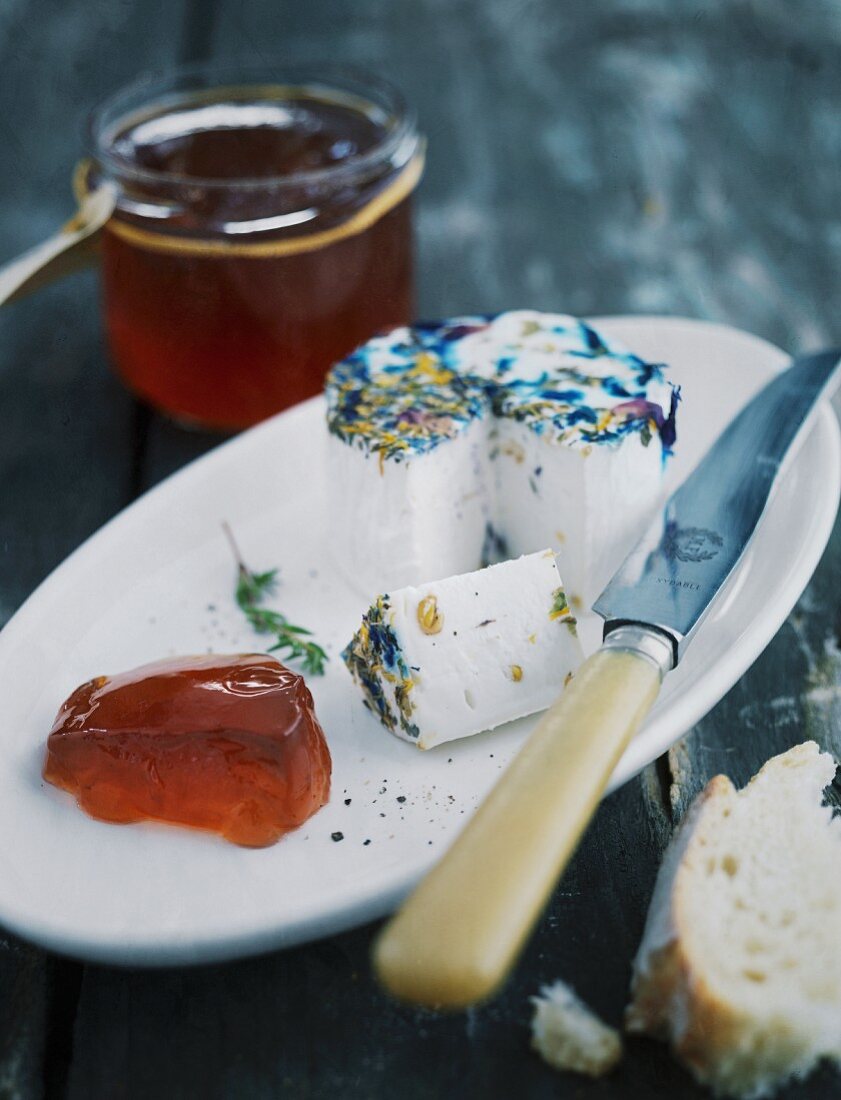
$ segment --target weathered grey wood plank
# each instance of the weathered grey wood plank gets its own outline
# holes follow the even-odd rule
[[[832,0],[786,3],[609,0],[593,3],[422,0],[411,6],[376,0],[300,5],[193,3],[188,13],[155,0],[141,7],[103,0],[88,11],[41,0],[0,8],[0,70],[15,107],[1,122],[12,157],[0,161],[0,254],[11,254],[51,226],[68,208],[67,176],[78,147],[74,128],[90,102],[135,71],[180,53],[345,59],[390,73],[417,104],[430,141],[430,164],[419,198],[420,309],[426,315],[523,305],[585,313],[635,311],[686,313],[734,323],[793,348],[841,339],[835,301],[841,262],[838,187],[841,16]],[[660,1045],[635,1042],[621,1071],[606,1083],[555,1076],[527,1051],[527,999],[541,981],[563,975],[614,1023],[620,1019],[630,967],[662,846],[691,795],[717,770],[744,781],[768,755],[810,735],[839,747],[839,531],[798,611],[755,667],[668,761],[613,796],[601,809],[509,989],[498,1001],[465,1017],[440,1019],[391,1005],[373,988],[367,967],[370,928],[264,959],[199,970],[147,974],[49,963],[31,949],[0,943],[0,1095],[35,1097],[45,1079],[56,1096],[67,1079],[72,1097],[357,1096],[701,1096]],[[128,498],[213,443],[154,421],[139,470],[132,467],[132,406],[104,371],[92,283],[82,278],[0,316],[0,469],[2,473],[0,622],[57,561]],[[827,1071],[787,1095],[818,1098],[836,1095],[838,1079]],[[59,1064],[43,1078],[39,1066],[51,1048]]]
[[[132,403],[105,366],[98,325],[94,279],[87,273],[7,308],[0,316],[0,467],[3,471],[3,505],[0,509],[0,545],[4,565],[0,589],[0,621],[5,621],[37,583],[95,529],[124,505],[128,496]]]
[[[0,933],[0,1039],[0,1099],[11,1100],[35,1098],[43,1095],[42,1071],[43,1067],[48,997],[47,983],[48,971],[42,952]]]

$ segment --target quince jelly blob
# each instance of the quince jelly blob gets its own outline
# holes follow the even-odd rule
[[[48,739],[43,778],[74,795],[80,807],[96,819],[117,823],[155,820],[217,832],[232,843],[250,847],[266,847],[303,823],[329,800],[331,756],[304,678],[266,654],[187,657],[164,660],[112,677],[98,677],[78,687],[62,705]]]

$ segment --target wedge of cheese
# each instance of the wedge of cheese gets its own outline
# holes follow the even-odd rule
[[[547,708],[560,693],[568,677],[583,659],[575,619],[569,610],[552,550],[548,549],[472,572],[380,595],[365,614],[361,626],[343,653],[344,661],[362,691],[365,704],[389,731],[423,749],[486,730]]]

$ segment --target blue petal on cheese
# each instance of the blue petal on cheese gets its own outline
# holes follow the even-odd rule
[[[567,603],[552,551],[547,550],[470,573],[377,596],[342,656],[362,692],[365,704],[389,731],[423,749],[488,729],[546,708],[559,695],[567,678],[583,659],[575,622]]]
[[[328,423],[330,431],[344,442],[378,456],[381,462],[388,460],[398,462],[429,452],[442,443],[456,436],[474,421],[487,415],[489,408],[486,389],[481,380],[449,364],[446,349],[451,338],[447,326],[438,326],[428,335],[421,327],[396,329],[384,337],[376,337],[333,368],[327,381]],[[455,331],[468,331],[460,324]]]
[[[340,570],[367,594],[476,569],[483,561],[483,547],[493,543],[516,555],[549,545],[558,553],[571,600],[576,604],[590,602],[630,548],[659,498],[664,463],[674,444],[678,393],[666,378],[666,368],[633,355],[581,320],[563,315],[516,311],[490,316],[471,316],[395,329],[370,341],[332,369],[326,384],[331,461],[332,523]]]

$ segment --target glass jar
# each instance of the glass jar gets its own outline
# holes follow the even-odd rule
[[[410,321],[413,313],[411,195],[422,173],[424,147],[412,114],[397,91],[381,80],[347,69],[250,66],[235,69],[204,65],[185,68],[163,79],[144,79],[111,97],[92,113],[89,126],[91,158],[77,176],[78,189],[91,188],[103,175],[116,183],[120,198],[103,234],[102,267],[105,324],[113,361],[122,379],[138,396],[181,421],[224,430],[243,428],[318,392],[328,367],[377,331]]]

